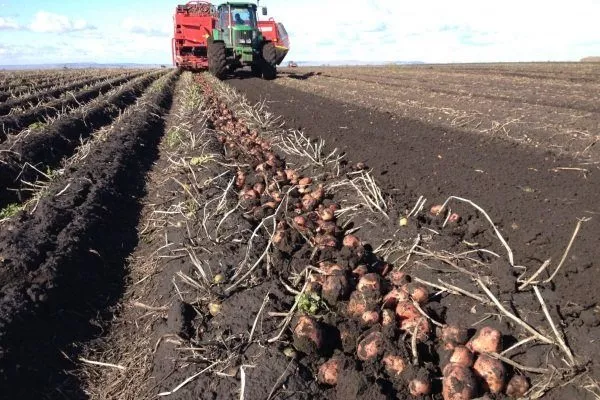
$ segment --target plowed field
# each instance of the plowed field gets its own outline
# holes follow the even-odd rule
[[[0,152],[0,399],[426,399],[491,398],[600,399],[600,354],[599,213],[600,174],[598,153],[600,68],[593,64],[493,65],[288,69],[273,82],[242,75],[220,82],[206,74],[161,70],[106,70],[91,76],[81,72],[3,73],[0,78],[7,99],[0,106],[3,130]],[[513,390],[524,380],[527,386],[520,395]]]

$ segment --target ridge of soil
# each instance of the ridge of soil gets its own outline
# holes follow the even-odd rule
[[[15,138],[15,142],[10,141],[0,145],[0,150],[7,147],[8,151],[0,153],[0,209],[11,203],[25,201],[31,191],[23,191],[24,186],[22,182],[35,182],[42,177],[38,170],[45,171],[56,168],[62,159],[71,155],[81,140],[85,140],[96,130],[110,123],[128,106],[134,103],[146,88],[161,75],[147,75],[132,80],[122,85],[118,91],[94,104],[89,104],[64,116],[36,131],[22,137]],[[26,167],[28,163],[37,169]]]
[[[73,344],[82,343],[102,333],[102,327],[94,320],[110,316],[110,311],[122,293],[125,261],[138,240],[136,228],[140,208],[139,199],[145,194],[145,174],[157,157],[156,148],[164,128],[162,116],[170,107],[173,84],[178,74],[172,73],[136,110],[118,122],[118,127],[106,141],[95,146],[86,161],[69,168],[63,178],[52,184],[49,194],[41,199],[37,208],[32,214],[21,213],[16,219],[3,226],[0,236],[0,285],[3,295],[0,299],[0,391],[4,397],[23,399],[58,398],[85,398],[77,378],[69,372],[80,349]]]

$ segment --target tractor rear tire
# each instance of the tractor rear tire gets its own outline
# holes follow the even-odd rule
[[[277,70],[276,65],[277,61],[277,57],[275,45],[270,42],[264,45],[262,49],[262,65],[261,67],[262,71],[263,79],[268,80],[272,80],[276,78],[277,74]]]
[[[251,66],[251,70],[252,76],[257,77],[262,77],[262,69],[260,65],[256,64],[252,64]]]
[[[209,71],[211,74],[219,79],[223,79],[226,73],[227,67],[225,44],[222,42],[215,42],[209,43],[208,50],[208,63]]]

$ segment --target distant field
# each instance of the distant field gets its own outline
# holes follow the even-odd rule
[[[369,67],[307,67],[284,69],[278,84],[329,98],[377,109],[440,126],[501,137],[538,147],[551,149],[555,152],[574,154],[584,160],[600,161],[600,146],[595,145],[600,138],[600,65],[591,63],[525,63],[517,64],[418,65],[414,66]]]

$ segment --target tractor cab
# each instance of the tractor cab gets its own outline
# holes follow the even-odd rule
[[[219,5],[217,10],[218,18],[217,28],[223,41],[230,52],[229,56],[235,57],[243,64],[252,62],[254,58],[253,53],[257,46],[260,36],[257,23],[257,7],[254,3],[236,2],[229,2]]]

